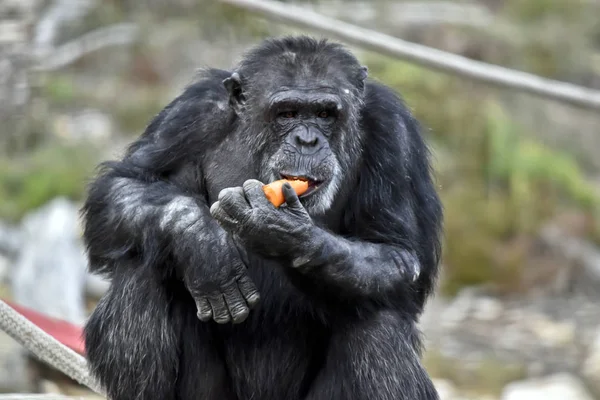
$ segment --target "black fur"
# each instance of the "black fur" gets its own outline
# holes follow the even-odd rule
[[[438,271],[442,210],[431,176],[428,150],[420,134],[418,123],[397,95],[387,87],[366,79],[367,72],[350,53],[337,44],[299,36],[269,40],[249,52],[233,71],[207,70],[157,116],[120,161],[105,163],[91,187],[83,209],[86,242],[92,272],[108,275],[113,282],[86,325],[85,340],[91,370],[104,386],[112,400],[222,400],[368,400],[434,400],[439,397],[420,363],[421,343],[416,321],[434,287]],[[310,176],[323,187],[306,198],[286,191],[288,204],[276,209],[260,196],[260,184],[279,177],[278,173]],[[312,114],[317,104],[334,104],[328,113]]]

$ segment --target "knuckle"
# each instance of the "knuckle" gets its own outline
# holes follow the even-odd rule
[[[220,191],[218,195],[218,201],[225,201],[230,200],[233,194],[233,189],[231,188],[225,188]]]
[[[242,234],[247,232],[248,229],[254,226],[255,226],[254,217],[254,213],[251,211],[243,213],[239,216],[238,221],[241,226],[240,228]]]
[[[221,208],[225,211],[227,210],[231,211],[235,211],[239,209],[243,208],[244,202],[240,198],[240,194],[233,188],[227,191],[219,200],[221,204]]]
[[[236,279],[234,275],[234,271],[230,270],[227,275],[227,276],[221,285],[221,292],[226,295],[230,296],[233,292],[234,294]],[[231,268],[230,265],[229,268]]]
[[[230,315],[228,310],[225,304],[220,304],[213,316],[214,321],[218,323],[226,323],[230,321]]]
[[[220,290],[215,290],[217,291],[213,291],[207,296],[210,303],[213,309],[216,310],[220,309],[221,304],[223,301],[223,297]]]
[[[217,202],[213,203],[209,210],[212,215],[214,215],[218,214],[222,212],[221,204],[220,201],[215,201]]]
[[[252,280],[249,276],[247,272],[247,268],[243,265],[238,269],[238,273],[236,278],[237,280],[238,285],[242,291],[243,290],[249,288],[254,288],[255,286]]]
[[[258,184],[256,183],[261,183],[258,180],[254,179],[248,179],[244,181],[243,185],[244,187],[248,187],[254,185]]]
[[[243,288],[244,291],[249,294],[251,293],[258,292],[256,285],[254,283],[247,274],[244,274],[244,276],[240,283]]]
[[[244,191],[250,191],[255,189],[259,187],[262,187],[262,183],[259,181],[255,179],[248,179],[243,183],[243,187]]]
[[[236,259],[238,260],[234,260],[229,264],[234,266],[233,267],[234,273],[237,279],[242,279],[245,274],[247,268],[245,264],[241,259]]]

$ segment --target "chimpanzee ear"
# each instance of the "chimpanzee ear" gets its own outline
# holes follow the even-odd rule
[[[367,79],[368,75],[368,67],[366,66],[362,66],[359,70],[359,74],[358,79],[363,82]]]
[[[368,77],[368,67],[364,66],[363,66],[359,68],[357,76],[358,83],[358,87],[362,90],[364,90],[367,77]]]
[[[229,94],[229,103],[233,110],[237,113],[241,112],[241,109],[245,102],[245,97],[243,93],[242,83],[242,79],[238,73],[234,72],[230,77],[223,80],[224,85]]]

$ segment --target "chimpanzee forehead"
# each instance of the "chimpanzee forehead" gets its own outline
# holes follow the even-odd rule
[[[268,40],[247,53],[238,66],[238,70],[246,83],[246,93],[251,97],[264,99],[283,88],[293,88],[317,91],[325,91],[329,90],[334,93],[346,95],[353,92],[355,88],[363,84],[364,76],[361,72],[362,66],[354,56],[340,45],[323,40],[317,41],[306,37],[288,38]]]
[[[264,93],[272,93],[276,91],[292,89],[321,91],[325,92],[336,93],[353,85],[355,81],[355,77],[356,73],[352,70],[341,66],[329,65],[325,65],[308,62],[303,62],[299,60],[298,63],[282,65],[266,65],[265,68],[255,74],[253,81],[258,84],[255,88]]]

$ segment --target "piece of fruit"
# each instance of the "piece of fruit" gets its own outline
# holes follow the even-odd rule
[[[299,196],[306,192],[308,190],[309,184],[307,181],[301,180],[292,180],[282,179],[270,183],[263,186],[263,190],[268,200],[276,207],[281,206],[285,201],[282,189],[283,184],[289,182],[296,193]]]

